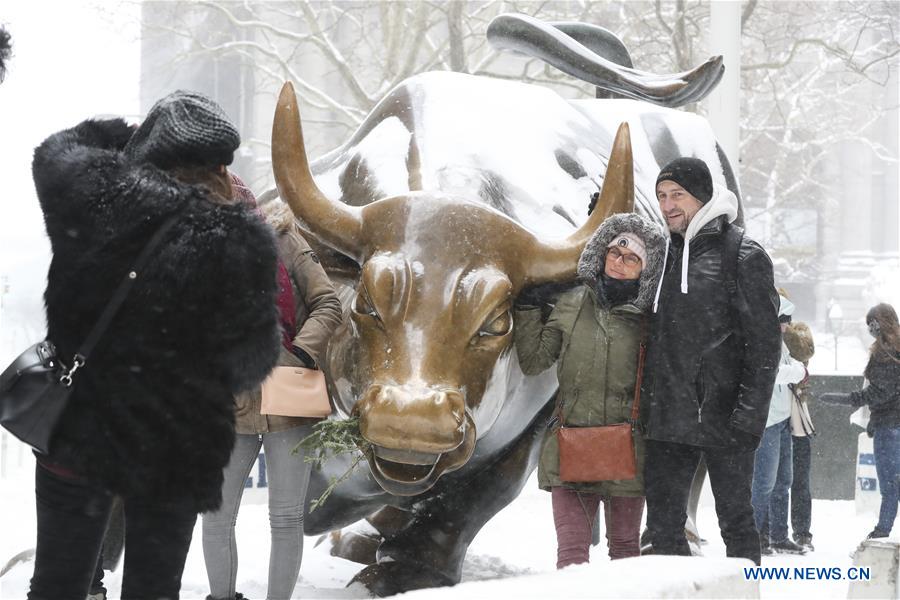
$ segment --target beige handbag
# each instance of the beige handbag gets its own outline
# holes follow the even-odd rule
[[[322,370],[299,367],[276,367],[262,385],[261,413],[270,415],[323,418],[331,414],[331,407],[326,387],[324,374]]]
[[[792,393],[792,401],[790,419],[791,432],[794,437],[802,437],[813,436],[817,433],[812,423],[808,407],[807,402],[801,398],[797,388],[794,384],[787,385]]]

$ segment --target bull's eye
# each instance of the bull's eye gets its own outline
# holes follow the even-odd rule
[[[364,289],[358,293],[353,306],[353,311],[358,314],[372,317],[379,321],[380,321],[380,316],[372,303]]]
[[[512,319],[509,311],[506,310],[498,315],[493,315],[483,324],[478,333],[479,337],[489,336],[492,337],[502,336],[508,333],[511,329],[512,323]]]

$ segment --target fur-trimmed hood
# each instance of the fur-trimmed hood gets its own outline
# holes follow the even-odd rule
[[[788,324],[783,336],[784,341],[789,350],[791,357],[806,364],[811,359],[815,351],[815,347],[812,333],[808,325],[802,322],[792,322]]]
[[[580,258],[577,269],[578,276],[581,281],[597,291],[603,302],[603,286],[598,284],[605,262],[608,244],[622,232],[634,233],[644,241],[647,255],[647,262],[641,274],[638,295],[633,303],[642,311],[649,309],[653,302],[663,269],[665,257],[667,237],[659,226],[634,213],[624,213],[610,216],[600,226],[587,243]]]
[[[296,227],[296,217],[290,208],[285,202],[276,199],[263,204],[260,208],[262,214],[265,220],[273,229],[279,235],[293,231]]]

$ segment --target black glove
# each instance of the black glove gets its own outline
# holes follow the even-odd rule
[[[591,193],[587,213],[589,217],[595,208],[600,196],[600,191]]]
[[[541,307],[547,305],[554,305],[560,295],[578,285],[576,281],[566,283],[550,283],[531,286],[525,288],[520,292],[515,301],[516,306],[520,308],[528,308]]]
[[[543,301],[541,295],[537,288],[540,286],[532,286],[522,290],[515,300],[515,303],[518,308],[536,308],[542,305]]]
[[[295,345],[292,345],[292,352],[303,364],[305,368],[313,369],[317,368],[315,361],[301,348]]]
[[[850,406],[852,405],[850,393],[844,393],[829,392],[821,394],[817,399],[823,403],[835,405]]]

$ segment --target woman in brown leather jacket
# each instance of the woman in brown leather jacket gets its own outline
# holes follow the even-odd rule
[[[244,597],[236,592],[237,554],[234,528],[245,482],[262,446],[265,452],[272,544],[270,554],[267,599],[290,598],[298,576],[302,557],[304,504],[311,465],[304,460],[304,451],[294,455],[290,452],[310,431],[317,419],[261,414],[261,391],[257,388],[236,396],[236,443],[230,462],[224,471],[223,502],[220,510],[205,514],[203,520],[203,548],[212,599],[235,599]],[[333,330],[341,322],[341,306],[331,282],[308,244],[303,238],[288,207],[279,201],[265,206],[266,219],[275,231],[279,258],[279,281],[281,290],[278,303],[285,334],[278,365],[314,368],[324,357],[327,344]],[[237,179],[234,188],[244,201],[255,203],[252,193]]]

